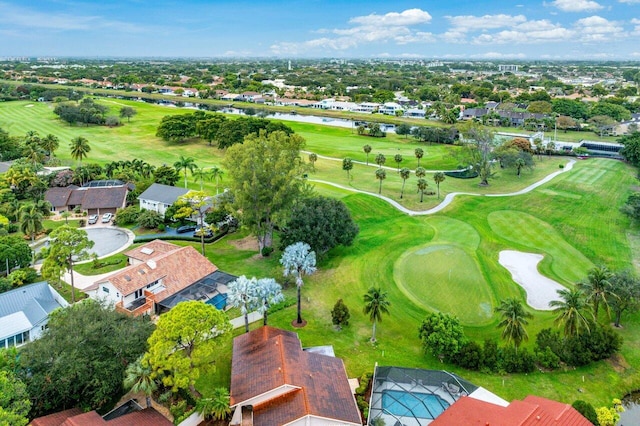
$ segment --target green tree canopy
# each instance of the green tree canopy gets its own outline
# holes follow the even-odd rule
[[[280,241],[281,249],[296,242],[301,241],[306,243],[321,257],[337,245],[350,246],[358,233],[359,229],[352,219],[350,212],[344,203],[338,199],[319,196],[304,199],[294,206],[290,218],[282,232]]]
[[[0,370],[0,425],[7,426],[26,426],[28,422],[28,415],[31,408],[31,402],[28,395],[26,385],[19,378],[9,371]]]
[[[211,305],[196,301],[186,301],[178,304],[168,312],[160,316],[156,329],[148,340],[149,350],[145,357],[153,370],[152,378],[160,378],[165,386],[171,387],[174,392],[180,389],[187,389],[196,397],[201,397],[195,386],[195,382],[200,376],[201,367],[210,365],[216,352],[231,336],[231,325],[226,314]]]
[[[230,186],[235,198],[234,206],[240,212],[243,224],[249,227],[258,239],[260,250],[272,246],[272,234],[276,224],[283,225],[294,202],[300,193],[302,182],[303,164],[299,154],[304,145],[304,139],[295,134],[290,136],[283,132],[274,132],[268,135],[261,131],[260,135],[248,136],[243,144],[234,145],[228,149],[224,162],[228,173]]]
[[[422,323],[419,329],[419,335],[423,343],[423,346],[426,351],[437,357],[444,358],[449,360],[454,358],[461,348],[468,340],[464,334],[464,330],[459,321],[456,317],[440,312],[435,313],[429,313]]]
[[[134,318],[118,312],[91,299],[88,299],[63,309],[58,309],[51,314],[48,326],[41,338],[29,343],[22,348],[19,362],[21,366],[20,375],[27,385],[29,394],[33,402],[32,415],[36,416],[78,405],[93,409],[99,409],[118,399],[123,393],[123,377],[127,365],[135,361],[147,348],[146,342],[152,332],[153,324],[142,318]]]

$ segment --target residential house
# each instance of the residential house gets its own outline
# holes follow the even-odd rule
[[[261,426],[284,425],[350,425],[362,425],[362,420],[341,359],[319,353],[304,351],[296,333],[266,326],[260,328],[234,338],[233,347],[230,405],[233,411],[231,425],[248,425]]]
[[[57,308],[69,306],[67,302],[61,297],[59,293],[46,282],[33,283],[35,284],[25,285],[0,294],[0,349],[15,346],[19,346],[30,341],[37,339],[46,328],[49,314]]]
[[[376,112],[381,105],[381,104],[377,103],[367,102],[363,102],[359,104],[358,104],[356,108],[352,110],[355,112],[372,113]]]
[[[380,108],[379,106],[378,112],[388,115],[396,115],[396,112],[403,112],[404,110],[403,106],[395,102],[386,102],[388,103],[384,103]]]
[[[418,118],[425,118],[426,114],[426,111],[422,109],[412,108],[405,111],[404,114],[405,117]]]
[[[79,408],[74,408],[33,419],[28,426],[98,426],[102,425],[111,426],[172,426],[173,422],[170,421],[159,412],[150,407],[142,409],[135,401],[131,400],[102,416],[95,411],[85,412]]]
[[[356,104],[352,102],[336,101],[331,104],[330,107],[331,110],[344,111],[353,111],[356,107],[357,109],[357,104]]]
[[[125,207],[127,195],[131,187],[119,180],[110,180],[108,181],[93,181],[81,187],[73,185],[66,187],[57,187],[49,188],[45,194],[45,200],[51,203],[53,213],[60,213],[66,211],[71,211],[77,208],[89,215],[96,214],[100,215],[106,213],[116,213],[117,209]]]
[[[459,399],[432,422],[429,426],[468,425],[515,426],[536,426],[540,425],[553,426],[588,426],[592,424],[570,405],[540,397],[529,395],[523,401],[515,400],[505,407],[488,402],[464,396]]]
[[[142,193],[138,197],[140,209],[151,210],[160,214],[164,217],[166,211],[172,204],[176,202],[178,198],[188,193],[189,189],[155,183],[154,183]]]
[[[262,98],[261,94],[257,92],[247,91],[248,92],[244,92],[239,96],[241,96],[241,100],[247,102],[256,102],[257,99]]]
[[[327,98],[315,103],[311,105],[312,108],[323,109],[331,109],[332,104],[336,102],[337,101],[333,98]]]
[[[114,304],[117,310],[134,315],[154,314],[166,310],[183,300],[201,300],[216,305],[222,294],[226,294],[226,284],[237,278],[218,270],[218,268],[191,246],[183,247],[159,240],[155,240],[124,253],[127,257],[129,266],[95,282],[85,290],[94,299],[105,300]]]

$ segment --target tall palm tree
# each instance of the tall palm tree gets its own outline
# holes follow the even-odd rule
[[[219,182],[222,178],[224,175],[224,170],[216,166],[214,166],[210,168],[208,172],[211,179],[216,181],[216,195],[218,195],[219,191]]]
[[[59,138],[52,134],[49,134],[40,140],[40,145],[47,153],[50,158],[54,156],[54,152],[59,148]]]
[[[311,165],[313,171],[315,171],[315,163],[317,160],[317,154],[316,154],[312,152],[308,156],[309,161]]]
[[[203,191],[203,182],[204,180],[209,178],[209,172],[204,169],[205,168],[200,168],[196,167],[192,172],[192,174],[200,183],[200,191]]]
[[[214,388],[211,398],[203,398],[198,401],[196,405],[197,411],[207,419],[212,418],[218,420],[223,420],[231,413],[230,402],[230,397],[227,388]]]
[[[553,312],[558,315],[554,321],[558,324],[563,324],[565,337],[578,336],[582,330],[585,329],[589,334],[590,330],[590,323],[593,319],[593,314],[589,309],[589,307],[585,300],[582,292],[578,289],[564,289],[556,291],[561,300],[553,300],[548,305],[554,308]]]
[[[313,274],[316,270],[316,255],[307,243],[297,242],[286,247],[279,262],[284,266],[283,276],[293,275],[296,281],[297,291],[297,324],[302,324],[303,322],[301,315],[301,288],[303,284],[303,276]]]
[[[380,181],[379,188],[379,194],[381,194],[382,182],[382,181],[386,179],[386,172],[384,169],[380,168],[378,169],[377,169],[375,173],[376,179],[378,179]]]
[[[440,190],[439,192],[440,184],[440,183],[444,181],[445,179],[445,174],[442,172],[436,172],[433,177],[435,184],[436,182],[437,188],[437,192],[438,198],[439,200],[440,194]]]
[[[518,348],[523,340],[528,340],[528,334],[524,326],[529,324],[528,323],[527,319],[534,318],[532,314],[525,311],[521,301],[515,298],[511,298],[504,300],[502,300],[499,306],[495,308],[496,312],[501,314],[502,321],[498,324],[498,328],[503,328],[502,334],[502,338],[509,342],[513,342],[517,353]]]
[[[424,178],[426,175],[426,169],[425,169],[422,167],[417,167],[415,171],[415,174],[417,178]]]
[[[382,153],[378,153],[375,158],[376,165],[377,163],[380,169],[386,162],[386,158]]]
[[[416,148],[414,152],[417,159],[417,166],[420,167],[420,161],[421,159],[424,155],[424,150],[421,148]]]
[[[140,392],[144,392],[146,399],[146,406],[151,408],[151,396],[158,387],[156,381],[151,376],[153,371],[148,361],[144,360],[144,354],[134,362],[128,365],[125,372],[124,387],[135,393]]]
[[[610,308],[607,298],[614,296],[611,289],[611,279],[614,275],[604,266],[596,267],[589,271],[587,279],[577,284],[577,287],[586,295],[586,301],[592,303],[593,313],[597,320],[598,316],[600,302],[604,306],[608,316],[610,317]]]
[[[397,164],[397,168],[398,174],[400,171],[400,165],[403,160],[403,156],[400,154],[396,154],[395,153],[394,160]]]
[[[353,168],[353,162],[351,158],[347,157],[343,159],[342,165],[342,169],[346,171],[347,173],[348,179],[350,182],[350,170],[354,169]]]
[[[520,178],[522,168],[526,165],[526,164],[524,160],[525,159],[520,158],[516,159],[515,164],[517,171],[517,177]]]
[[[422,204],[423,200],[424,192],[428,186],[428,185],[427,181],[423,178],[419,178],[417,182],[418,191],[420,194],[420,201]]]
[[[82,159],[87,157],[88,153],[92,150],[87,139],[83,137],[79,136],[71,140],[70,146],[71,152],[71,156],[74,160],[79,161],[80,165],[82,164]]]
[[[176,170],[184,172],[184,187],[187,188],[187,171],[191,171],[193,173],[194,169],[197,168],[194,158],[190,157],[185,157],[181,155],[179,160],[174,163],[174,166]]]
[[[401,194],[400,198],[402,199],[406,181],[410,176],[411,172],[410,169],[406,168],[402,168],[400,171],[400,176],[402,180],[403,181],[401,190]]]
[[[23,206],[20,210],[21,231],[30,237],[33,243],[36,235],[43,230],[43,215],[35,204],[29,204]]]
[[[369,319],[373,324],[371,342],[376,342],[376,325],[378,321],[382,321],[382,314],[387,314],[389,313],[388,309],[390,305],[387,292],[382,291],[379,287],[371,287],[364,296],[365,307],[363,311],[365,315],[369,315]]]
[[[363,146],[363,149],[366,155],[366,165],[370,164],[369,163],[369,155],[372,149],[373,148],[369,145],[367,144]]]

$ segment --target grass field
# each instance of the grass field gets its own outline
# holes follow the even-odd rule
[[[456,312],[464,322],[467,334],[473,339],[500,338],[493,309],[505,297],[524,297],[524,292],[498,262],[498,251],[508,249],[545,253],[540,272],[568,285],[585,276],[591,265],[604,264],[616,271],[638,263],[630,247],[640,247],[639,238],[619,209],[636,182],[635,171],[623,163],[610,160],[592,159],[576,163],[575,168],[528,194],[515,197],[461,196],[437,216],[413,217],[402,214],[383,200],[322,184],[315,185],[318,193],[341,198],[348,206],[361,230],[352,247],[334,249],[313,276],[306,278],[303,290],[303,316],[309,324],[298,332],[304,346],[332,344],[337,355],[344,359],[350,378],[372,370],[374,363],[451,370],[509,400],[535,394],[569,402],[579,398],[600,405],[640,387],[640,313],[624,317],[621,333],[626,340],[617,363],[605,361],[574,370],[524,375],[491,375],[464,371],[423,354],[417,334],[418,326],[429,308]],[[34,128],[42,134],[55,133],[63,142],[58,156],[69,161],[64,142],[83,134],[93,143],[89,161],[102,163],[116,159],[141,158],[154,164],[171,164],[181,155],[194,156],[200,166],[219,164],[224,153],[199,141],[170,145],[152,136],[161,117],[175,111],[151,105],[117,101],[139,108],[131,123],[115,129],[70,127],[58,122],[47,104],[35,103],[30,108],[23,102],[0,104],[0,126],[16,136]],[[207,246],[207,256],[223,271],[239,275],[271,276],[282,280],[277,251],[271,258],[261,259],[255,251],[239,248],[238,241],[248,237],[244,230]],[[499,171],[488,188],[478,188],[477,182],[447,178],[441,186],[442,198],[447,192],[460,191],[484,194],[519,190],[552,172],[567,159],[544,158],[533,171],[526,171],[519,180],[512,170]],[[352,136],[349,130],[290,124],[307,138],[307,150],[340,158],[353,148],[353,158],[363,158],[362,145],[373,141]],[[339,162],[319,159],[311,177],[377,193],[378,184],[374,176],[375,168],[356,164],[349,182]],[[391,309],[378,328],[378,345],[368,344],[372,326],[362,312],[362,296],[371,285],[381,286],[390,295]],[[217,372],[206,372],[198,384],[204,394],[217,385],[229,383],[230,345],[218,353]],[[351,311],[350,325],[339,332],[332,327],[330,311],[338,298],[342,298]],[[425,197],[425,203],[419,203],[413,175],[407,183],[403,203],[410,208],[427,208],[438,203],[435,196]],[[534,316],[527,330],[532,337],[544,327],[554,327],[552,313],[530,310]],[[413,150],[413,144],[401,138],[388,138],[373,149],[389,150],[387,165],[392,165],[393,149]],[[398,201],[402,181],[389,169],[381,193]],[[446,147],[427,147],[423,166],[430,155],[435,168],[450,164]],[[271,314],[269,323],[290,330],[296,306]],[[285,292],[292,297],[296,290],[290,285]],[[199,186],[190,178],[190,187]],[[532,348],[533,340],[524,344]]]

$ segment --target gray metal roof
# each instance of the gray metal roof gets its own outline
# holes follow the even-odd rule
[[[171,186],[155,183],[153,183],[150,187],[141,194],[140,194],[138,198],[170,205],[174,203],[179,197],[189,192],[189,189]]]
[[[6,337],[15,334],[15,330],[22,331],[29,330],[46,319],[51,311],[59,307],[63,307],[69,305],[49,285],[46,281],[20,287],[11,291],[0,293],[0,324],[10,321],[12,326],[0,326],[0,338]]]

